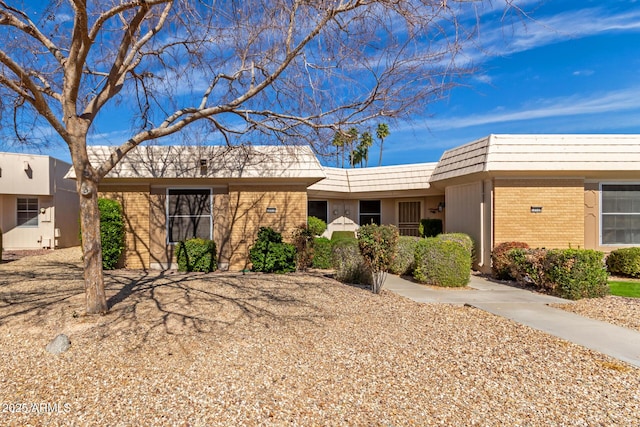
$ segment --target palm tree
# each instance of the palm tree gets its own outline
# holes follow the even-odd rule
[[[361,152],[362,159],[365,163],[365,167],[368,167],[368,155],[369,149],[373,144],[373,137],[369,131],[365,131],[365,132],[361,134],[360,141],[357,150]]]
[[[377,137],[380,141],[380,151],[379,162],[378,166],[381,166],[382,161],[383,147],[383,143],[385,138],[390,134],[388,125],[384,123],[380,123],[377,127],[376,134]]]

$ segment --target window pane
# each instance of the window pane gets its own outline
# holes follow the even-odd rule
[[[17,226],[29,226],[38,227],[38,198],[17,198]]]
[[[374,213],[376,214],[380,214],[381,210],[380,205],[380,201],[378,200],[361,200],[360,203],[360,213],[363,214],[370,214]]]
[[[177,242],[192,238],[210,239],[211,219],[210,217],[173,217],[170,219],[169,230],[169,241],[174,243]]]
[[[379,225],[380,225],[381,222],[380,215],[368,215],[364,214],[366,215],[360,215],[360,224],[358,225],[365,225],[373,223]]]
[[[328,224],[327,209],[327,201],[313,201],[309,200],[308,203],[308,216],[313,216],[323,220]]]
[[[635,184],[616,184],[614,185],[603,185],[601,198],[602,212],[601,224],[602,230],[602,244],[640,244],[640,185]]]
[[[168,239],[170,243],[174,243],[191,238],[196,238],[211,239],[212,222],[211,207],[211,199],[210,190],[206,189],[170,189],[168,192]]]

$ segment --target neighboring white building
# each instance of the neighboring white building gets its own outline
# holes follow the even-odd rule
[[[71,165],[55,158],[43,155],[21,154],[0,152],[0,228],[3,233],[3,250],[14,250],[65,247],[79,245],[79,201],[74,180],[63,179]]]

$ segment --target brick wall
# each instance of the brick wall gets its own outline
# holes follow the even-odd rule
[[[496,179],[494,185],[494,244],[510,241],[524,241],[532,247],[560,248],[575,247],[584,247],[584,206],[585,200],[584,183],[582,179]],[[542,213],[532,213],[530,207],[542,207]]]
[[[286,241],[296,226],[306,223],[307,207],[307,194],[305,185],[297,186],[275,187],[259,186],[236,186],[230,185],[229,189],[227,226],[225,230],[219,230],[223,234],[228,234],[227,244],[218,249],[230,255],[229,269],[235,271],[244,269],[249,267],[248,252],[255,240],[258,230],[262,226],[271,227],[275,230],[282,233]],[[272,213],[267,212],[267,208],[275,208],[276,212]]]
[[[118,200],[123,206],[125,225],[125,233],[126,237],[125,244],[124,267],[131,269],[148,269],[150,261],[149,242],[149,215],[150,211],[149,204],[149,194],[148,189],[143,190],[138,186],[129,188],[125,187],[109,188],[109,191],[100,193],[99,197]]]

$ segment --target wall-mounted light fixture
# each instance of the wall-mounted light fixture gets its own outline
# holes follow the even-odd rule
[[[444,202],[440,202],[437,207],[438,212],[443,212],[444,208],[445,208],[445,204]]]

